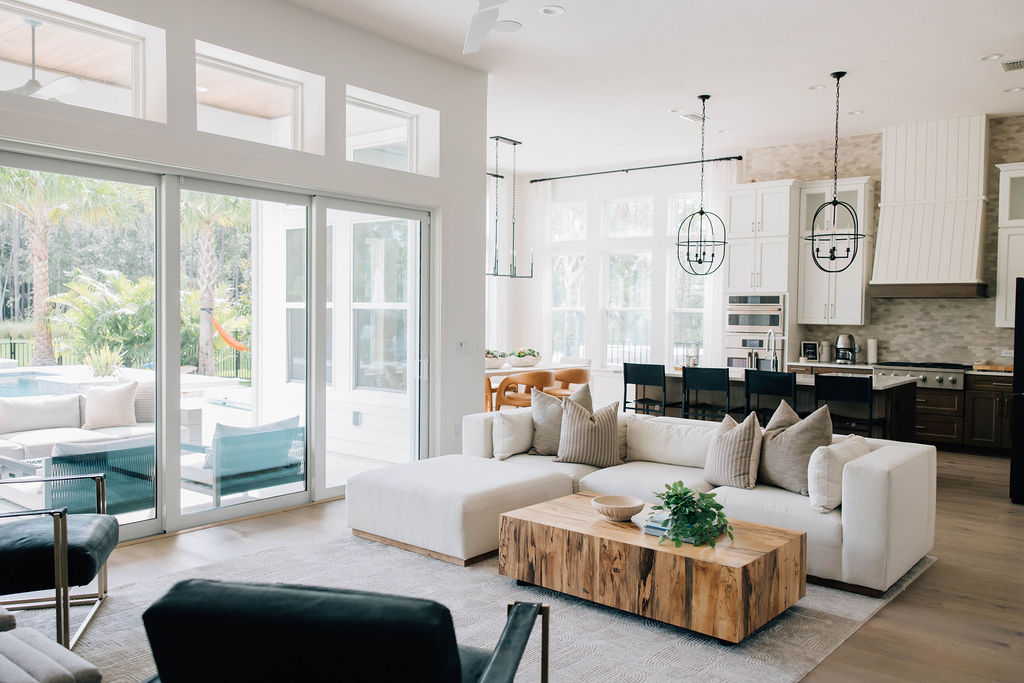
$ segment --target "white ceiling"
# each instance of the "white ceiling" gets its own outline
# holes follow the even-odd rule
[[[549,173],[695,158],[699,152],[699,127],[667,112],[671,109],[699,110],[698,94],[709,93],[707,156],[740,151],[746,148],[832,138],[835,87],[829,72],[848,70],[842,82],[841,136],[878,132],[886,125],[979,113],[1003,115],[1024,113],[1024,93],[1006,94],[1004,89],[1024,85],[1024,71],[1004,72],[999,62],[978,61],[989,53],[1004,53],[1004,59],[1024,58],[1024,0],[508,0],[501,8],[501,18],[519,20],[525,27],[518,33],[492,32],[478,55],[461,55],[466,28],[478,4],[473,0],[290,0],[298,4],[444,58],[489,73],[488,132],[521,140],[520,165],[524,172]],[[538,8],[553,3],[566,7],[563,16],[540,16]],[[809,91],[812,84],[825,84],[825,90]]]

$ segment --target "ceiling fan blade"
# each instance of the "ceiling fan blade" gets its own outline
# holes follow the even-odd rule
[[[476,53],[480,48],[497,20],[499,14],[499,10],[497,6],[484,9],[482,9],[474,14],[468,30],[464,47],[463,54],[469,54]]]
[[[506,0],[478,0],[478,11],[489,9],[495,7],[505,4]]]
[[[80,78],[72,76],[66,76],[55,80],[38,89],[32,96],[44,99],[52,99],[66,96],[74,92],[83,85]]]
[[[26,83],[19,87],[6,91],[10,93],[32,96],[43,87],[41,83],[34,79],[29,79]]]

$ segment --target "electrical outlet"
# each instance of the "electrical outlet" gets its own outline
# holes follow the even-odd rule
[[[361,411],[352,411],[352,422],[351,422],[353,426],[360,426],[361,422]]]
[[[1005,349],[1001,351],[1001,356],[1004,357],[1010,358],[1014,357],[1014,351],[1011,349]]]

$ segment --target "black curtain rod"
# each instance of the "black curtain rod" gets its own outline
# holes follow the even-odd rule
[[[583,173],[545,178],[533,179],[528,182],[534,183],[599,175],[617,173],[627,173],[633,171],[647,170],[678,166],[698,164],[703,163],[700,160],[688,161],[638,167]],[[741,155],[708,159],[704,159],[705,163],[736,160],[743,160]]]

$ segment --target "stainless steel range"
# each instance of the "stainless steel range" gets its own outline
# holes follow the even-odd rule
[[[907,377],[915,378],[918,387],[923,388],[952,390],[963,391],[965,372],[972,367],[967,365],[948,363],[879,362],[874,365],[874,373],[880,376]]]

